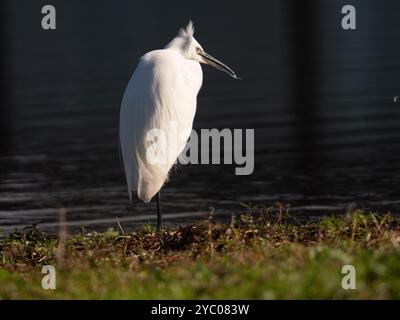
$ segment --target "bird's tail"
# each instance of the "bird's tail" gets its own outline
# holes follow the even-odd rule
[[[118,143],[118,148],[119,160],[121,168],[126,177],[127,181],[127,185],[129,198],[131,206],[133,206],[133,193],[134,191],[132,189],[132,181],[130,184],[128,179],[131,179],[131,175],[130,174],[126,172],[124,163],[123,158],[121,147],[121,140],[119,136]]]

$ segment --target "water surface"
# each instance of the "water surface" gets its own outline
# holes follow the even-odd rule
[[[130,206],[118,155],[118,113],[124,88],[141,54],[164,46],[190,18],[195,21],[196,37],[205,49],[225,62],[242,76],[244,81],[234,81],[226,75],[204,67],[204,84],[199,99],[194,128],[255,128],[255,172],[249,176],[234,176],[234,165],[190,165],[177,168],[162,193],[166,224],[181,224],[206,217],[211,206],[219,216],[242,211],[241,202],[270,206],[279,201],[289,205],[292,214],[311,219],[325,214],[344,214],[351,207],[397,212],[400,207],[400,102],[392,100],[400,95],[399,1],[353,1],[357,9],[357,31],[344,31],[340,28],[341,1],[306,1],[300,5],[296,1],[266,1],[265,3],[245,5],[228,2],[187,3],[174,6],[161,1],[146,2],[139,6],[131,1],[53,1],[57,9],[57,31],[41,31],[40,1],[7,0],[7,27],[4,33],[8,103],[3,105],[1,115],[7,132],[1,138],[2,152],[0,153],[0,228],[4,231],[36,223],[46,230],[56,230],[60,206],[66,208],[72,231],[84,225],[97,231],[115,225],[114,217],[118,217],[125,228],[135,227],[155,218],[155,203]],[[207,10],[207,3],[212,3],[213,11]]]

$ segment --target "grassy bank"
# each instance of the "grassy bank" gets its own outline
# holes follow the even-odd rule
[[[249,214],[232,220],[228,225],[215,224],[211,218],[205,222],[181,228],[169,229],[160,234],[147,225],[137,232],[127,233],[110,230],[104,233],[88,233],[84,231],[59,243],[58,237],[40,232],[37,227],[15,232],[0,242],[0,299],[28,298],[143,299],[163,298],[170,299],[204,298],[243,299],[336,298],[371,299],[400,298],[400,220],[391,216],[356,212],[341,218],[326,218],[318,222],[302,224],[292,220],[281,211],[273,215],[270,210],[265,210],[260,217],[253,217]],[[57,268],[57,290],[43,290],[41,286],[41,267],[50,264]],[[344,290],[341,285],[343,274],[342,267],[349,264],[356,268],[356,290]]]

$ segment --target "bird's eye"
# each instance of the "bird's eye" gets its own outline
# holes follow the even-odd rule
[[[196,53],[198,54],[202,52],[201,48],[200,47],[196,47]]]

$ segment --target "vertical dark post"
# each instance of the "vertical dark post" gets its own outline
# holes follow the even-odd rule
[[[157,227],[158,231],[161,231],[162,229],[162,216],[161,199],[161,192],[160,190],[157,194]]]
[[[299,156],[296,168],[306,174],[314,173],[318,173],[319,155],[318,145],[320,120],[318,117],[320,106],[320,92],[321,80],[319,76],[322,52],[322,36],[320,20],[322,14],[320,1],[316,0],[292,0],[289,2],[290,36],[290,62],[292,74],[292,83],[291,102],[293,113],[295,118],[294,131],[294,140],[296,151]]]
[[[7,54],[6,50],[8,47],[6,42],[5,44],[6,38],[7,18],[6,11],[6,2],[2,1],[0,4],[0,157],[6,155],[8,147],[8,129],[6,117],[7,117],[8,94],[7,81],[7,77],[8,73],[6,60],[7,58]]]

